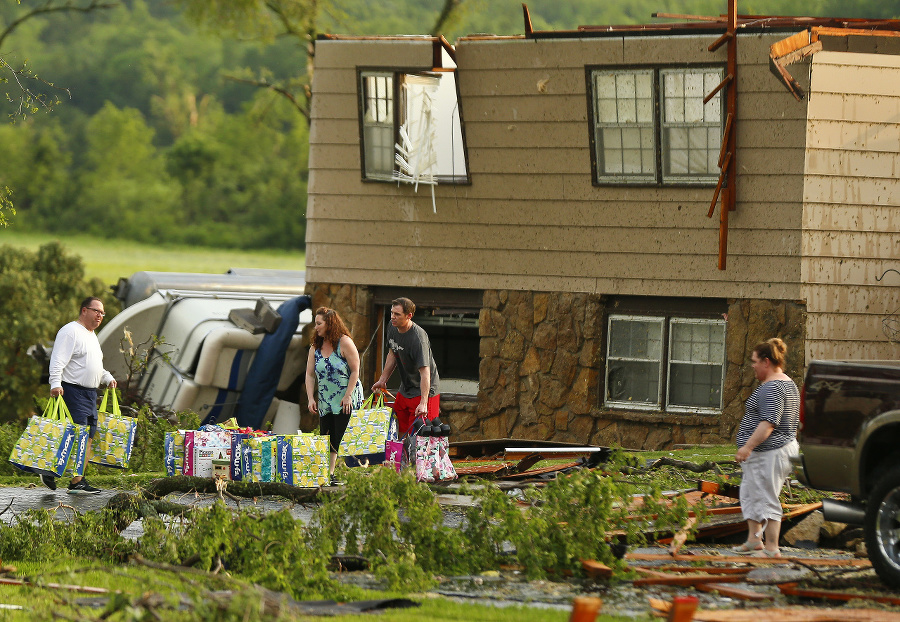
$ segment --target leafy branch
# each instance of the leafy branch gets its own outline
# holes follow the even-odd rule
[[[166,363],[170,362],[169,355],[171,351],[163,348],[174,348],[173,344],[168,344],[162,336],[152,335],[147,339],[135,346],[131,332],[125,327],[120,343],[120,352],[124,355],[127,371],[123,393],[128,395],[134,378],[139,377],[145,372],[153,358],[158,356]]]

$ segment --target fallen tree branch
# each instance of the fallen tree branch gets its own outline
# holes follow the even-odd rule
[[[691,471],[695,473],[701,473],[712,470],[717,474],[723,474],[719,465],[730,465],[735,463],[732,461],[722,461],[720,462],[708,461],[698,464],[687,461],[677,460],[667,457],[661,457],[652,464],[648,469],[655,470],[665,466],[670,466]]]
[[[251,482],[231,481],[228,485],[228,492],[236,497],[251,498],[262,496],[279,496],[295,502],[311,502],[316,500],[323,491],[318,488],[300,488],[281,483],[271,482],[263,482],[255,483]],[[218,494],[215,481],[211,478],[204,478],[184,476],[176,476],[152,480],[140,490],[144,497],[160,499],[173,492],[193,492],[213,494]]]

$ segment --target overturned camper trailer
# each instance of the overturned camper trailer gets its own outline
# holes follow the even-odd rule
[[[134,346],[147,347],[155,335],[165,343],[151,358],[140,376],[131,379],[131,389],[138,397],[174,411],[191,410],[198,413],[203,421],[221,421],[233,416],[246,419],[248,408],[254,411],[248,424],[262,425],[271,421],[276,432],[296,432],[299,425],[306,357],[301,331],[312,320],[308,297],[303,296],[306,275],[301,271],[234,269],[223,275],[182,273],[138,272],[114,287],[116,296],[122,303],[124,309],[98,332],[106,368],[121,382],[129,376],[129,364],[125,349],[127,331]],[[277,309],[283,306],[292,317],[282,317],[280,329],[254,333],[240,319],[249,315],[260,306]],[[254,404],[241,403],[245,391],[253,396]],[[273,395],[267,404],[258,403],[260,395]],[[274,383],[271,391],[260,391],[260,384]]]

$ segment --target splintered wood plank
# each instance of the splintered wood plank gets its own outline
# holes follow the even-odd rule
[[[629,568],[629,569],[640,574],[651,577],[669,577],[674,576],[670,573],[659,571],[659,570],[633,566]]]
[[[717,575],[741,575],[749,573],[752,569],[748,567],[721,567],[671,566],[656,567],[655,570],[662,572],[678,572],[683,573],[696,572],[700,572]]]
[[[900,614],[874,609],[839,609],[788,607],[784,608],[768,608],[762,609],[699,611],[694,612],[692,620],[696,622],[759,622],[763,620],[769,622],[900,622]],[[672,603],[657,598],[647,598],[651,608],[662,615],[668,615],[672,607]]]
[[[481,465],[463,466],[465,463],[453,463],[458,476],[469,475],[489,475],[504,472],[508,469],[509,463]]]
[[[777,59],[810,44],[810,33],[806,29],[800,32],[775,43],[770,46],[770,57]]]
[[[859,599],[888,604],[895,606],[900,605],[900,598],[888,596],[870,595],[865,594],[816,589],[799,588],[797,583],[786,583],[778,586],[782,593],[786,595],[796,596],[806,598],[812,598],[842,601],[846,601]]]
[[[773,564],[791,564],[797,562],[801,562],[808,565],[862,568],[871,567],[871,562],[866,559],[809,558],[805,557],[760,558],[748,556],[702,555],[677,555],[642,553],[627,553],[624,559],[638,561],[682,561],[687,562],[702,561],[732,563]]]
[[[589,576],[604,579],[608,579],[612,577],[613,571],[610,567],[594,560],[582,560],[581,563],[584,570]]]
[[[725,583],[740,582],[744,580],[744,577],[738,576],[712,576],[705,574],[692,574],[688,575],[652,576],[634,580],[633,583],[635,586],[646,585],[665,585],[694,586],[706,583]]]
[[[748,589],[733,586],[722,583],[708,583],[706,584],[699,584],[695,586],[696,589],[706,592],[716,592],[722,596],[748,601],[754,601],[771,600],[774,596]]]

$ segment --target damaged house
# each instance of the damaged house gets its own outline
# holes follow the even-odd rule
[[[532,31],[526,8],[524,36],[467,36],[452,46],[441,37],[322,37],[316,42],[310,141],[306,279],[315,306],[332,305],[347,321],[363,356],[365,387],[379,374],[385,354],[382,334],[392,298],[408,295],[419,307],[415,320],[429,333],[441,375],[442,411],[458,440],[510,437],[644,448],[731,441],[755,380],[747,362],[754,343],[778,335],[790,345],[788,372],[799,382],[810,359],[897,359],[900,348],[891,338],[900,294],[900,229],[900,22],[734,16],[645,26],[587,27],[561,32]]]

